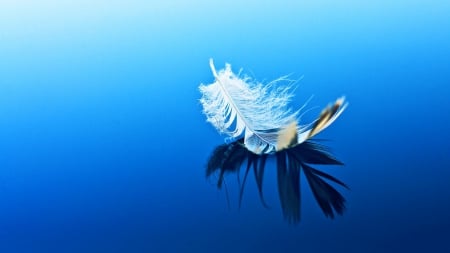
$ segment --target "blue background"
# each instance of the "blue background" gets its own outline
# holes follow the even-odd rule
[[[450,5],[448,1],[154,1],[31,1],[0,1],[0,252],[7,252],[300,252],[404,252],[408,251],[450,252],[450,146],[449,141],[450,81]],[[214,57],[217,69],[229,61],[236,72],[240,69],[261,81],[269,81],[285,74],[300,80],[293,106],[297,107],[314,94],[310,107],[317,108],[306,115],[311,119],[329,102],[344,94],[351,104],[338,121],[321,134],[346,166],[322,168],[350,185],[352,191],[342,191],[348,201],[348,209],[344,216],[331,221],[324,217],[307,188],[303,187],[302,223],[295,227],[283,221],[277,197],[275,171],[267,170],[264,192],[272,209],[266,210],[260,204],[254,180],[249,180],[241,211],[237,210],[237,192],[234,176],[228,179],[232,210],[227,209],[224,191],[216,191],[213,180],[205,180],[204,171],[209,152],[224,139],[206,121],[201,112],[199,84],[214,81],[207,62]]]

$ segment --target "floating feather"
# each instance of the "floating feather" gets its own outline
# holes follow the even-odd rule
[[[243,137],[246,148],[251,151],[258,154],[275,152],[277,144],[278,131],[290,123],[295,120],[296,114],[291,112],[287,107],[292,95],[290,91],[292,86],[286,86],[274,87],[275,81],[267,85],[250,81],[247,77],[241,78],[233,73],[229,64],[217,73],[211,58],[210,63],[211,69],[215,78],[214,83],[207,85],[202,84],[199,88],[203,96],[200,101],[203,106],[203,110],[209,122],[220,132],[226,134],[234,140]]]
[[[347,188],[345,184],[332,176],[311,167],[310,164],[327,165],[342,165],[342,163],[331,155],[324,146],[310,139],[333,123],[341,114],[347,106],[343,97],[339,98],[331,105],[325,108],[314,122],[305,126],[299,126],[297,118],[299,111],[293,112],[287,107],[292,96],[290,85],[278,87],[273,87],[281,78],[266,85],[251,81],[248,77],[241,78],[233,73],[229,64],[217,73],[212,61],[210,60],[211,69],[215,78],[214,83],[207,85],[200,85],[200,90],[203,96],[200,101],[208,121],[221,133],[227,134],[232,141],[217,147],[209,159],[206,172],[207,178],[218,171],[218,180],[217,185],[220,189],[226,173],[234,173],[239,175],[243,163],[247,160],[243,181],[240,185],[239,196],[239,206],[241,206],[245,185],[249,171],[252,167],[262,204],[268,207],[264,199],[262,189],[266,161],[269,156],[274,155],[276,159],[279,198],[284,218],[292,223],[298,223],[300,219],[300,171],[304,174],[316,201],[326,217],[333,218],[335,213],[342,215],[345,208],[345,199],[327,180]]]
[[[292,97],[292,83],[276,87],[275,85],[286,78],[282,77],[266,85],[257,82],[253,82],[247,77],[241,78],[232,72],[230,64],[226,64],[225,68],[217,72],[211,58],[210,65],[215,81],[208,85],[201,84],[199,88],[202,95],[200,101],[208,121],[221,133],[228,135],[231,140],[236,140],[243,137],[245,148],[256,154],[269,154],[286,147],[286,144],[277,143],[280,139],[280,133],[290,125],[295,124],[298,136],[292,145],[298,144],[315,135],[330,125],[340,115],[347,105],[343,97],[337,100],[333,106],[325,109],[311,130],[297,125],[297,118],[299,111],[293,111],[287,106]]]

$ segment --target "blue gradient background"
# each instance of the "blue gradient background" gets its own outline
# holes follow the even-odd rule
[[[0,1],[0,252],[427,252],[450,252],[450,146],[449,142],[450,80],[450,3],[446,1],[111,1],[10,1]],[[254,181],[249,180],[242,209],[237,211],[234,178],[229,179],[231,211],[227,209],[225,195],[204,177],[204,166],[211,150],[224,140],[205,120],[199,102],[198,84],[214,81],[207,62],[211,56],[219,69],[228,61],[236,71],[242,69],[259,80],[271,80],[291,72],[293,78],[301,78],[293,106],[299,106],[314,93],[311,106],[319,106],[308,115],[312,119],[328,102],[345,93],[351,105],[334,125],[321,134],[347,166],[323,168],[350,185],[352,191],[342,191],[348,200],[348,212],[334,220],[328,220],[322,214],[307,188],[303,188],[302,224],[295,227],[283,221],[277,197],[275,172],[269,170],[265,182],[265,193],[272,209],[266,210],[260,205]]]

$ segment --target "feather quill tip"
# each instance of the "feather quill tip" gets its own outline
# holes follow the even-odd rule
[[[308,135],[307,139],[311,138],[312,137],[320,132],[326,128],[334,122],[346,108],[349,102],[345,102],[345,96],[342,96],[335,101],[334,104],[328,106],[324,108],[313,126],[309,132]]]

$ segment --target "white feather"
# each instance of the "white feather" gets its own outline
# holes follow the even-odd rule
[[[209,64],[216,80],[211,84],[206,85],[202,84],[199,87],[202,97],[200,101],[203,106],[203,111],[208,120],[218,131],[227,135],[233,140],[244,137],[244,147],[257,154],[267,154],[299,144],[314,136],[326,128],[338,118],[347,106],[343,97],[336,100],[334,107],[326,107],[312,128],[313,123],[301,126],[297,124],[299,111],[294,112],[287,106],[292,97],[292,81],[288,85],[280,86],[275,84],[286,79],[282,77],[265,85],[252,81],[247,77],[241,78],[233,73],[229,64],[217,73],[211,58]],[[297,134],[296,143],[290,145],[293,134]],[[293,130],[291,126],[297,129]]]
[[[211,59],[209,64],[216,80],[211,84],[206,85],[201,84],[199,88],[202,94],[200,101],[203,106],[203,111],[206,116],[208,121],[220,132],[225,134],[234,139],[244,137],[244,145],[251,151],[258,154],[275,152],[277,144],[278,131],[290,123],[295,120],[297,113],[290,110],[287,106],[292,96],[291,88],[292,84],[274,87],[275,82],[285,79],[281,78],[266,85],[259,83],[253,82],[247,77],[241,78],[235,75],[231,70],[231,66],[227,63],[225,68],[217,72]]]

